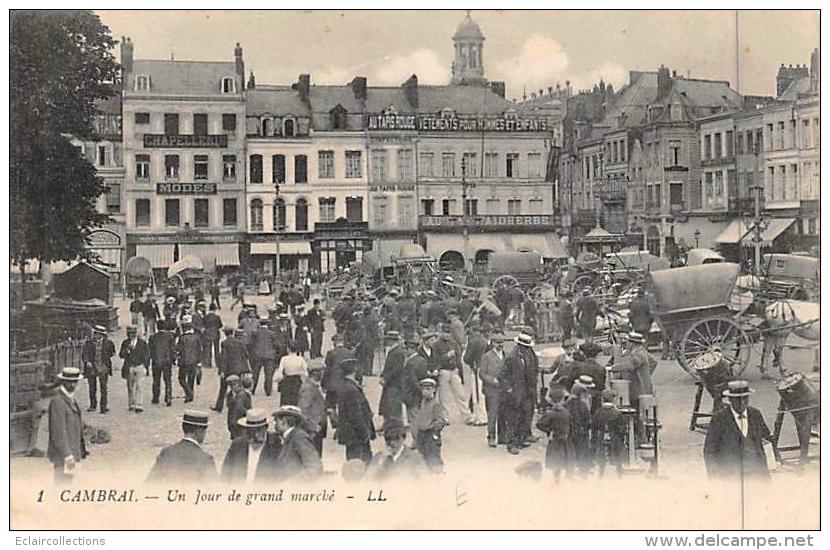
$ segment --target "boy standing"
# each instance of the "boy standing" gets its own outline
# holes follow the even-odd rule
[[[419,382],[422,395],[422,399],[419,410],[414,418],[411,426],[414,436],[416,449],[423,457],[430,471],[440,474],[443,470],[443,462],[441,456],[441,433],[444,427],[449,424],[446,411],[436,396],[437,382],[431,378],[425,378]]]
[[[571,443],[569,438],[571,430],[571,416],[564,404],[565,398],[565,390],[560,388],[554,388],[549,391],[549,399],[551,403],[551,408],[541,416],[537,423],[537,428],[546,433],[548,437],[545,461],[547,468],[553,471],[554,477],[558,480],[563,469],[568,476],[570,473]]]
[[[238,375],[233,374],[226,377],[226,382],[229,386],[229,390],[226,398],[228,410],[227,417],[227,423],[230,434],[231,440],[244,434],[245,431],[243,427],[239,425],[238,421],[246,416],[247,411],[252,407],[252,396],[250,391],[242,387],[242,381]]]

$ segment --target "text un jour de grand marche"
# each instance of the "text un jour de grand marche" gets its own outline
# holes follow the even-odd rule
[[[59,502],[70,504],[97,503],[125,504],[144,502],[150,503],[155,502],[178,504],[207,505],[221,503],[234,503],[248,506],[259,503],[330,503],[340,500],[371,502],[386,502],[387,498],[382,489],[372,489],[360,494],[350,494],[342,496],[333,489],[324,489],[312,491],[289,491],[282,489],[267,491],[254,491],[231,489],[224,491],[217,491],[195,488],[197,489],[168,489],[140,495],[135,489],[122,490],[102,489],[64,489],[57,494]],[[37,501],[42,502],[42,493]]]

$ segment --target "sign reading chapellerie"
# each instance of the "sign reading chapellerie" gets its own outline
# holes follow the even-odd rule
[[[500,117],[457,116],[453,117],[442,117],[431,115],[418,115],[412,114],[396,115],[368,114],[366,118],[366,128],[371,131],[402,130],[433,132],[479,132],[484,131],[507,132],[541,132],[548,131],[548,123],[545,117],[518,117],[514,118]]]
[[[200,183],[157,183],[156,192],[162,195],[199,195],[208,194],[212,195],[217,193],[217,187],[216,183]]]
[[[145,148],[227,148],[227,135],[223,134],[209,135],[174,135],[152,134],[144,134],[143,139]]]

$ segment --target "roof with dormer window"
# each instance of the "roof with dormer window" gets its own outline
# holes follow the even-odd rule
[[[223,78],[228,77],[237,78],[234,62],[214,62],[163,60],[142,60],[136,59],[132,71],[126,75],[127,80],[125,88],[127,93],[135,93],[155,95],[186,95],[190,96],[207,95],[217,95],[221,93],[221,86]],[[138,76],[149,76],[150,86],[149,90],[135,91],[135,81]],[[241,95],[242,82],[237,81],[236,86],[237,94]]]

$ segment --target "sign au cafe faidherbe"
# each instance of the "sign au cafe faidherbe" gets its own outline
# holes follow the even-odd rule
[[[402,130],[430,132],[479,132],[483,131],[506,132],[543,132],[548,130],[548,122],[545,117],[541,117],[465,116],[442,117],[433,115],[413,114],[367,114],[366,119],[366,127],[369,131]]]
[[[531,227],[541,228],[554,226],[553,215],[489,215],[467,216],[434,216],[422,215],[420,219],[421,228],[461,228],[465,226],[470,227],[490,227],[494,228]]]

